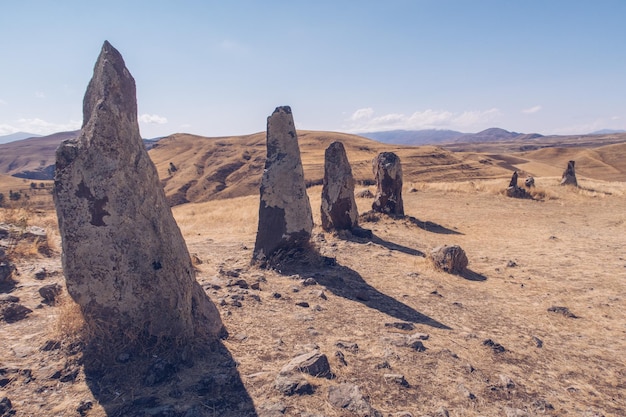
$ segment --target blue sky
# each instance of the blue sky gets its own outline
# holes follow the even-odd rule
[[[82,99],[103,41],[108,39],[122,54],[136,81],[141,133],[148,138],[181,132],[210,136],[238,135],[264,131],[267,116],[279,105],[291,105],[298,128],[350,132],[433,128],[476,132],[493,126],[524,133],[563,134],[585,133],[605,128],[626,130],[626,0],[484,1],[480,0],[290,1],[130,1],[2,1],[0,8],[0,135],[21,131],[43,134],[80,128],[82,117]]]

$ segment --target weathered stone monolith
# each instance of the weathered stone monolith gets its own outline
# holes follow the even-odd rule
[[[575,172],[575,161],[568,161],[568,165],[562,176],[562,181],[561,179],[560,185],[570,185],[577,186],[577,180]]]
[[[518,175],[517,171],[514,171],[509,185],[506,190],[506,194],[508,197],[519,198],[530,198],[530,194],[529,194],[522,188],[518,186]]]
[[[323,186],[322,191],[321,214],[321,220],[323,229],[327,231],[336,230],[350,230],[358,225],[358,210],[356,204],[354,193],[354,180],[349,162],[342,142],[334,142],[329,145],[325,152],[325,158]]]
[[[308,245],[313,226],[312,212],[304,180],[304,174],[292,112],[289,106],[277,107],[273,113],[267,120],[267,155],[264,172],[261,180],[260,195],[259,220],[255,246],[253,255],[254,259],[261,261],[269,260],[278,249]]]
[[[135,82],[118,51],[105,41],[86,92],[83,104],[83,126],[78,138],[64,142],[57,148],[54,193],[63,250],[62,259],[68,292],[80,306],[87,324],[104,351],[112,355],[119,345],[125,345],[126,350],[134,348],[174,349],[194,341],[205,341],[216,337],[224,328],[218,311],[197,282],[185,242],[168,205],[155,168],[143,145],[138,126]]]
[[[382,152],[373,161],[373,169],[375,178],[377,185],[377,191],[374,203],[372,205],[372,210],[392,215],[404,215],[402,195],[402,171],[400,159],[395,153],[389,152]]]

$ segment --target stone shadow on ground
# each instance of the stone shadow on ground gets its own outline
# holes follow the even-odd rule
[[[425,257],[424,253],[416,249],[405,246],[392,242],[383,239],[379,237],[372,232],[372,237],[363,238],[352,235],[343,236],[345,235],[338,235],[339,239],[344,239],[355,243],[364,244],[371,242],[379,245],[384,247],[389,250],[398,251],[409,255],[416,256]]]
[[[423,221],[411,216],[405,216],[405,219],[410,223],[416,226],[425,231],[439,234],[458,235],[464,235],[460,232],[459,231],[447,228],[439,224],[429,221]]]
[[[237,369],[237,364],[228,350],[221,341],[216,341],[205,347],[204,352],[195,356],[193,362],[176,363],[161,357],[140,358],[135,360],[131,357],[127,362],[105,370],[92,369],[86,364],[97,359],[90,356],[89,349],[84,354],[86,382],[98,403],[104,408],[107,417],[135,417],[152,416],[197,417],[221,416],[228,417],[258,417],[252,400],[244,386]]]
[[[459,274],[462,277],[467,280],[472,281],[476,281],[480,282],[488,280],[486,276],[476,272],[469,269],[466,269],[463,273]]]
[[[425,231],[438,234],[459,235],[464,235],[463,233],[453,229],[450,229],[434,222],[421,220],[412,216],[402,215],[393,215],[385,214],[371,210],[364,213],[359,216],[359,223],[374,223],[379,221],[383,216],[388,217],[394,220],[403,221],[407,224],[413,225]]]
[[[313,277],[317,283],[338,296],[361,303],[368,307],[379,311],[396,319],[417,324],[423,324],[440,329],[451,330],[450,327],[381,292],[366,282],[358,272],[342,265],[338,264],[334,258],[323,257],[317,253],[308,253],[298,252],[291,250],[288,259],[275,268],[280,274],[289,276],[297,274],[303,277]]]

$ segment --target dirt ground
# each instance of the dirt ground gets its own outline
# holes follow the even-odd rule
[[[373,231],[372,240],[324,233],[317,225],[312,240],[322,255],[336,259],[336,264],[285,265],[280,271],[260,269],[250,264],[256,231],[258,196],[250,196],[174,207],[174,214],[186,238],[190,252],[197,256],[197,278],[220,310],[229,335],[207,356],[148,382],[145,374],[135,375],[121,363],[115,378],[84,374],[80,342],[72,336],[79,324],[76,309],[68,299],[46,305],[38,291],[44,285],[63,282],[58,240],[51,212],[30,213],[27,222],[48,229],[52,256],[41,255],[30,245],[12,248],[18,269],[14,286],[3,288],[0,297],[14,296],[33,312],[15,322],[0,321],[0,398],[7,396],[12,405],[4,415],[27,416],[220,416],[345,416],[358,415],[330,404],[328,391],[342,383],[355,383],[373,408],[387,416],[626,416],[626,187],[624,183],[581,180],[581,189],[558,186],[558,178],[537,178],[542,201],[510,199],[500,193],[507,181],[405,184],[405,219],[363,215],[360,225]],[[284,395],[274,386],[280,369],[298,354],[314,350],[326,355],[334,377],[330,379],[303,375],[312,388],[307,394]],[[469,271],[462,276],[437,271],[426,257],[432,248],[444,244],[460,244],[470,260]],[[318,226],[321,186],[308,189]],[[366,213],[373,200],[358,198],[360,213]]]

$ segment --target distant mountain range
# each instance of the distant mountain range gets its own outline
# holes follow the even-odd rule
[[[9,142],[21,140],[33,137],[41,137],[42,135],[35,134],[24,132],[16,132],[11,134],[0,136],[0,144],[5,143],[9,143]]]
[[[622,130],[606,129],[603,129],[592,132],[591,134],[597,134],[601,135],[606,134],[611,134],[626,133],[626,130]]]
[[[403,145],[422,145],[431,144],[454,143],[496,142],[501,141],[509,141],[539,138],[543,136],[536,133],[528,134],[513,132],[498,128],[490,128],[477,133],[466,133],[450,130],[438,130],[432,129],[411,131],[413,130],[401,130],[378,132],[361,133],[358,135],[385,143]]]

